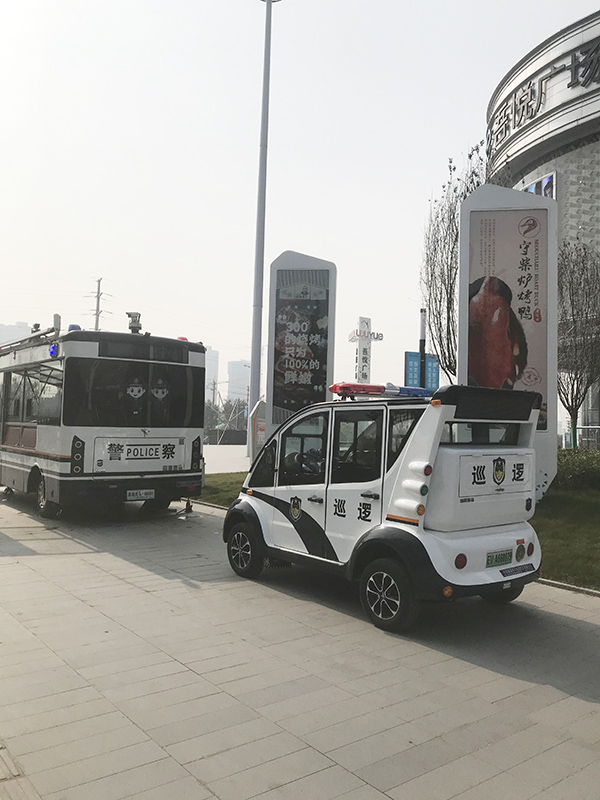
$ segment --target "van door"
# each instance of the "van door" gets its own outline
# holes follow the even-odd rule
[[[306,415],[281,432],[278,476],[273,499],[274,509],[270,544],[276,547],[331,560],[339,560],[324,531],[326,490],[325,482],[329,434],[329,410],[321,410]]]
[[[384,418],[385,408],[380,406],[354,409],[346,407],[334,410],[331,471],[327,494],[326,515],[326,528],[327,534],[341,562],[347,562],[358,539],[370,529],[382,522],[382,465]]]

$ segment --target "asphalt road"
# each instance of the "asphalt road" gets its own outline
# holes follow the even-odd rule
[[[546,585],[532,584],[510,607],[492,607],[477,599],[425,608],[417,628],[407,636],[384,634],[365,621],[354,586],[298,568],[266,571],[259,581],[240,580],[229,568],[221,538],[222,512],[201,507],[186,516],[181,505],[159,516],[145,517],[134,504],[112,519],[99,511],[49,522],[38,519],[28,498],[0,504],[0,800],[190,799],[349,800],[480,800],[536,798],[586,800],[600,797],[600,599]]]

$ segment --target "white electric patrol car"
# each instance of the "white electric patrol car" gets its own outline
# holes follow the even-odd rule
[[[450,385],[427,397],[414,397],[424,391],[340,383],[330,388],[343,399],[311,406],[295,414],[270,437],[252,466],[240,494],[226,514],[223,535],[231,567],[239,575],[254,579],[264,567],[295,563],[339,572],[358,584],[365,615],[378,627],[390,631],[403,631],[416,620],[421,601],[447,601],[475,595],[500,604],[518,598],[525,584],[538,578],[542,552],[535,532],[527,521],[535,511],[535,455],[532,444],[542,398],[538,393]]]

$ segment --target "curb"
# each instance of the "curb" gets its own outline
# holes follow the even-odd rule
[[[543,578],[539,578],[537,582],[557,588],[597,597],[600,597],[600,591],[589,588],[575,586],[570,584]]]

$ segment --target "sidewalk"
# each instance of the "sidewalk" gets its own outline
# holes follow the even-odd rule
[[[387,635],[365,621],[354,589],[343,582],[295,568],[266,571],[259,581],[240,580],[228,567],[220,534],[223,512],[217,509],[145,519],[130,509],[116,522],[80,519],[44,523],[31,516],[26,501],[0,506],[0,800],[250,800],[451,800],[593,800],[600,796],[600,599],[545,585],[529,585],[519,601],[501,609],[476,600],[425,608],[421,623],[410,636]]]

